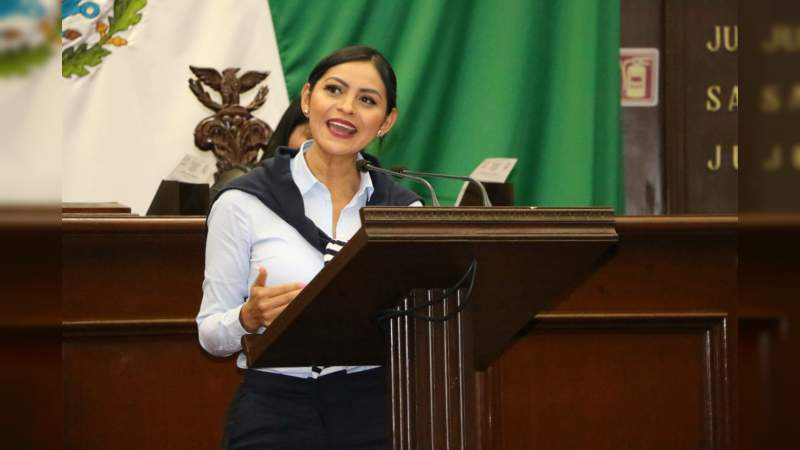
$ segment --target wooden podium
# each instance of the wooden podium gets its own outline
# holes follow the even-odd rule
[[[611,209],[463,208],[418,208],[374,207],[362,209],[362,228],[262,335],[246,335],[242,341],[250,367],[385,364],[387,368],[391,411],[391,433],[394,450],[424,448],[472,449],[480,447],[476,436],[475,371],[492,363],[537,312],[550,306],[596,268],[617,241]],[[460,280],[465,282],[444,300],[442,293]]]

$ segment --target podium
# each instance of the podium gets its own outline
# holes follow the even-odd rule
[[[279,367],[321,365],[386,365],[391,412],[391,437],[394,450],[425,448],[471,449],[480,447],[476,436],[475,371],[493,362],[539,311],[549,307],[601,264],[617,243],[612,210],[595,208],[572,209],[554,208],[500,207],[438,208],[368,207],[361,210],[362,227],[333,260],[308,285],[262,335],[245,335],[242,344],[250,367]],[[442,298],[448,287],[452,295]]]

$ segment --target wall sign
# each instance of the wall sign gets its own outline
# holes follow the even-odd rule
[[[655,48],[621,48],[620,52],[621,86],[621,98],[622,106],[629,107],[650,107],[658,105],[659,65],[659,50]]]

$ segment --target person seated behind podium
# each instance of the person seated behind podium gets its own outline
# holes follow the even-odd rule
[[[275,155],[224,188],[213,204],[209,215],[202,303],[197,317],[199,341],[204,350],[217,357],[238,353],[236,365],[245,371],[242,383],[231,402],[226,419],[223,449],[384,449],[388,447],[384,369],[376,366],[260,368],[248,368],[239,342],[246,333],[262,333],[269,326],[360,227],[359,209],[367,205],[420,206],[419,197],[384,174],[357,172],[355,162],[361,158],[376,159],[360,151],[376,138],[384,137],[396,123],[396,78],[390,63],[377,51],[363,45],[338,50],[316,64],[302,89],[300,104],[312,137],[296,149],[277,147]]]
[[[268,143],[262,154],[262,161],[274,156],[275,150],[279,147],[283,146],[295,149],[299,148],[302,143],[311,138],[308,126],[308,118],[302,113],[299,97],[292,101],[280,120]]]
[[[276,128],[266,146],[262,154],[261,161],[273,156],[275,151],[279,147],[284,146],[296,149],[299,148],[302,143],[310,138],[310,134],[308,128],[308,120],[302,112],[300,106],[300,99],[298,98],[291,102],[289,106],[281,118]],[[210,189],[210,195],[212,199],[218,195],[230,182],[248,172],[249,168],[237,166],[220,174],[218,179]]]

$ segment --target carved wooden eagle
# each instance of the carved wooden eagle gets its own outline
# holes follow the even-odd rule
[[[232,106],[239,106],[240,94],[248,91],[267,78],[270,72],[249,71],[237,78],[238,68],[228,68],[223,70],[221,75],[215,68],[202,68],[190,66],[190,70],[195,74],[197,80],[189,79],[189,87],[201,103],[215,111]],[[266,85],[260,88],[255,98],[246,108],[250,111],[257,109],[264,104],[269,89]],[[221,94],[222,104],[213,101],[203,87],[204,84]]]

